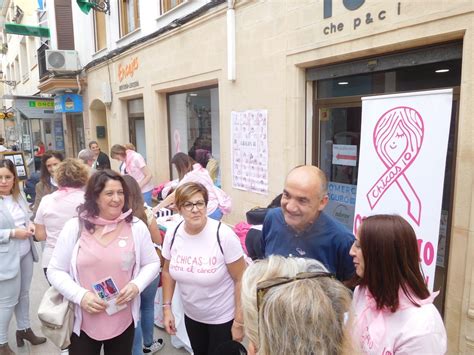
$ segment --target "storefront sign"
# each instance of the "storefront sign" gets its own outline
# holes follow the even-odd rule
[[[82,96],[77,94],[65,94],[61,95],[57,95],[54,99],[54,109],[56,113],[74,113],[83,112],[83,103]]]
[[[351,145],[333,144],[333,157],[332,164],[338,165],[355,166],[357,165],[357,145]]]
[[[135,72],[139,67],[139,64],[138,57],[135,57],[131,59],[129,63],[125,64],[119,63],[118,66],[118,76],[119,82],[122,82],[124,79],[133,77]]]
[[[365,216],[384,213],[400,215],[411,224],[417,235],[421,262],[428,287],[433,290],[439,232],[445,167],[452,103],[452,89],[379,96],[362,98],[362,122],[360,156],[354,227],[355,232]]]
[[[54,104],[53,99],[44,99],[22,98],[15,98],[14,103],[14,107],[18,110],[25,116],[29,118],[37,118],[41,119],[46,118],[53,118],[57,116],[54,112]]]
[[[372,11],[365,12],[363,16],[357,16],[348,21],[341,21],[332,19],[330,23],[323,27],[322,31],[324,35],[328,35],[349,30],[357,30],[373,23],[384,21],[388,17],[401,15],[401,2],[394,3],[393,7],[379,9]],[[344,6],[347,10],[353,11],[360,8],[364,4],[365,0],[345,0],[343,1],[338,1],[337,3]],[[324,0],[323,7],[323,15],[324,19],[331,18],[333,13],[333,2],[336,0]]]
[[[251,110],[240,112],[231,112],[232,168],[232,186],[235,188],[263,194],[268,194],[268,155],[267,132],[267,110]]]

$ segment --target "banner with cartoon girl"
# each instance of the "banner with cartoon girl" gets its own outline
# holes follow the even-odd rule
[[[427,284],[432,291],[435,272],[445,168],[452,103],[452,89],[377,96],[362,98],[362,121],[358,179],[354,225],[354,234],[365,216],[384,213],[398,214],[406,219],[413,227],[417,235],[421,262]]]

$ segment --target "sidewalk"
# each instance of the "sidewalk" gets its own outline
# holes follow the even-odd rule
[[[40,324],[36,314],[39,304],[44,293],[49,286],[44,276],[40,261],[39,263],[34,263],[34,272],[30,292],[30,313],[32,329],[37,335],[41,335]],[[16,326],[16,321],[14,316],[9,328],[9,344],[13,351],[19,354],[44,355],[55,355],[61,352],[50,342],[48,341],[44,344],[33,346],[27,341],[25,341],[25,346],[17,349],[15,336]],[[160,337],[164,339],[165,343],[165,347],[155,354],[179,355],[188,354],[188,352],[183,349],[175,349],[171,344],[170,338],[166,333],[166,332],[155,326],[155,337]],[[39,244],[37,244],[38,250],[41,255],[41,249]]]

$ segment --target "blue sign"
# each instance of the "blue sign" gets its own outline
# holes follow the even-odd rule
[[[55,113],[76,113],[83,112],[83,105],[82,96],[77,94],[65,94],[61,95],[57,95],[54,99],[54,109]]]

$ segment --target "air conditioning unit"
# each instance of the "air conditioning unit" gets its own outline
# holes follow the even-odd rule
[[[78,52],[74,50],[46,50],[46,70],[53,72],[67,72],[76,71],[80,69],[80,65],[78,56]]]

